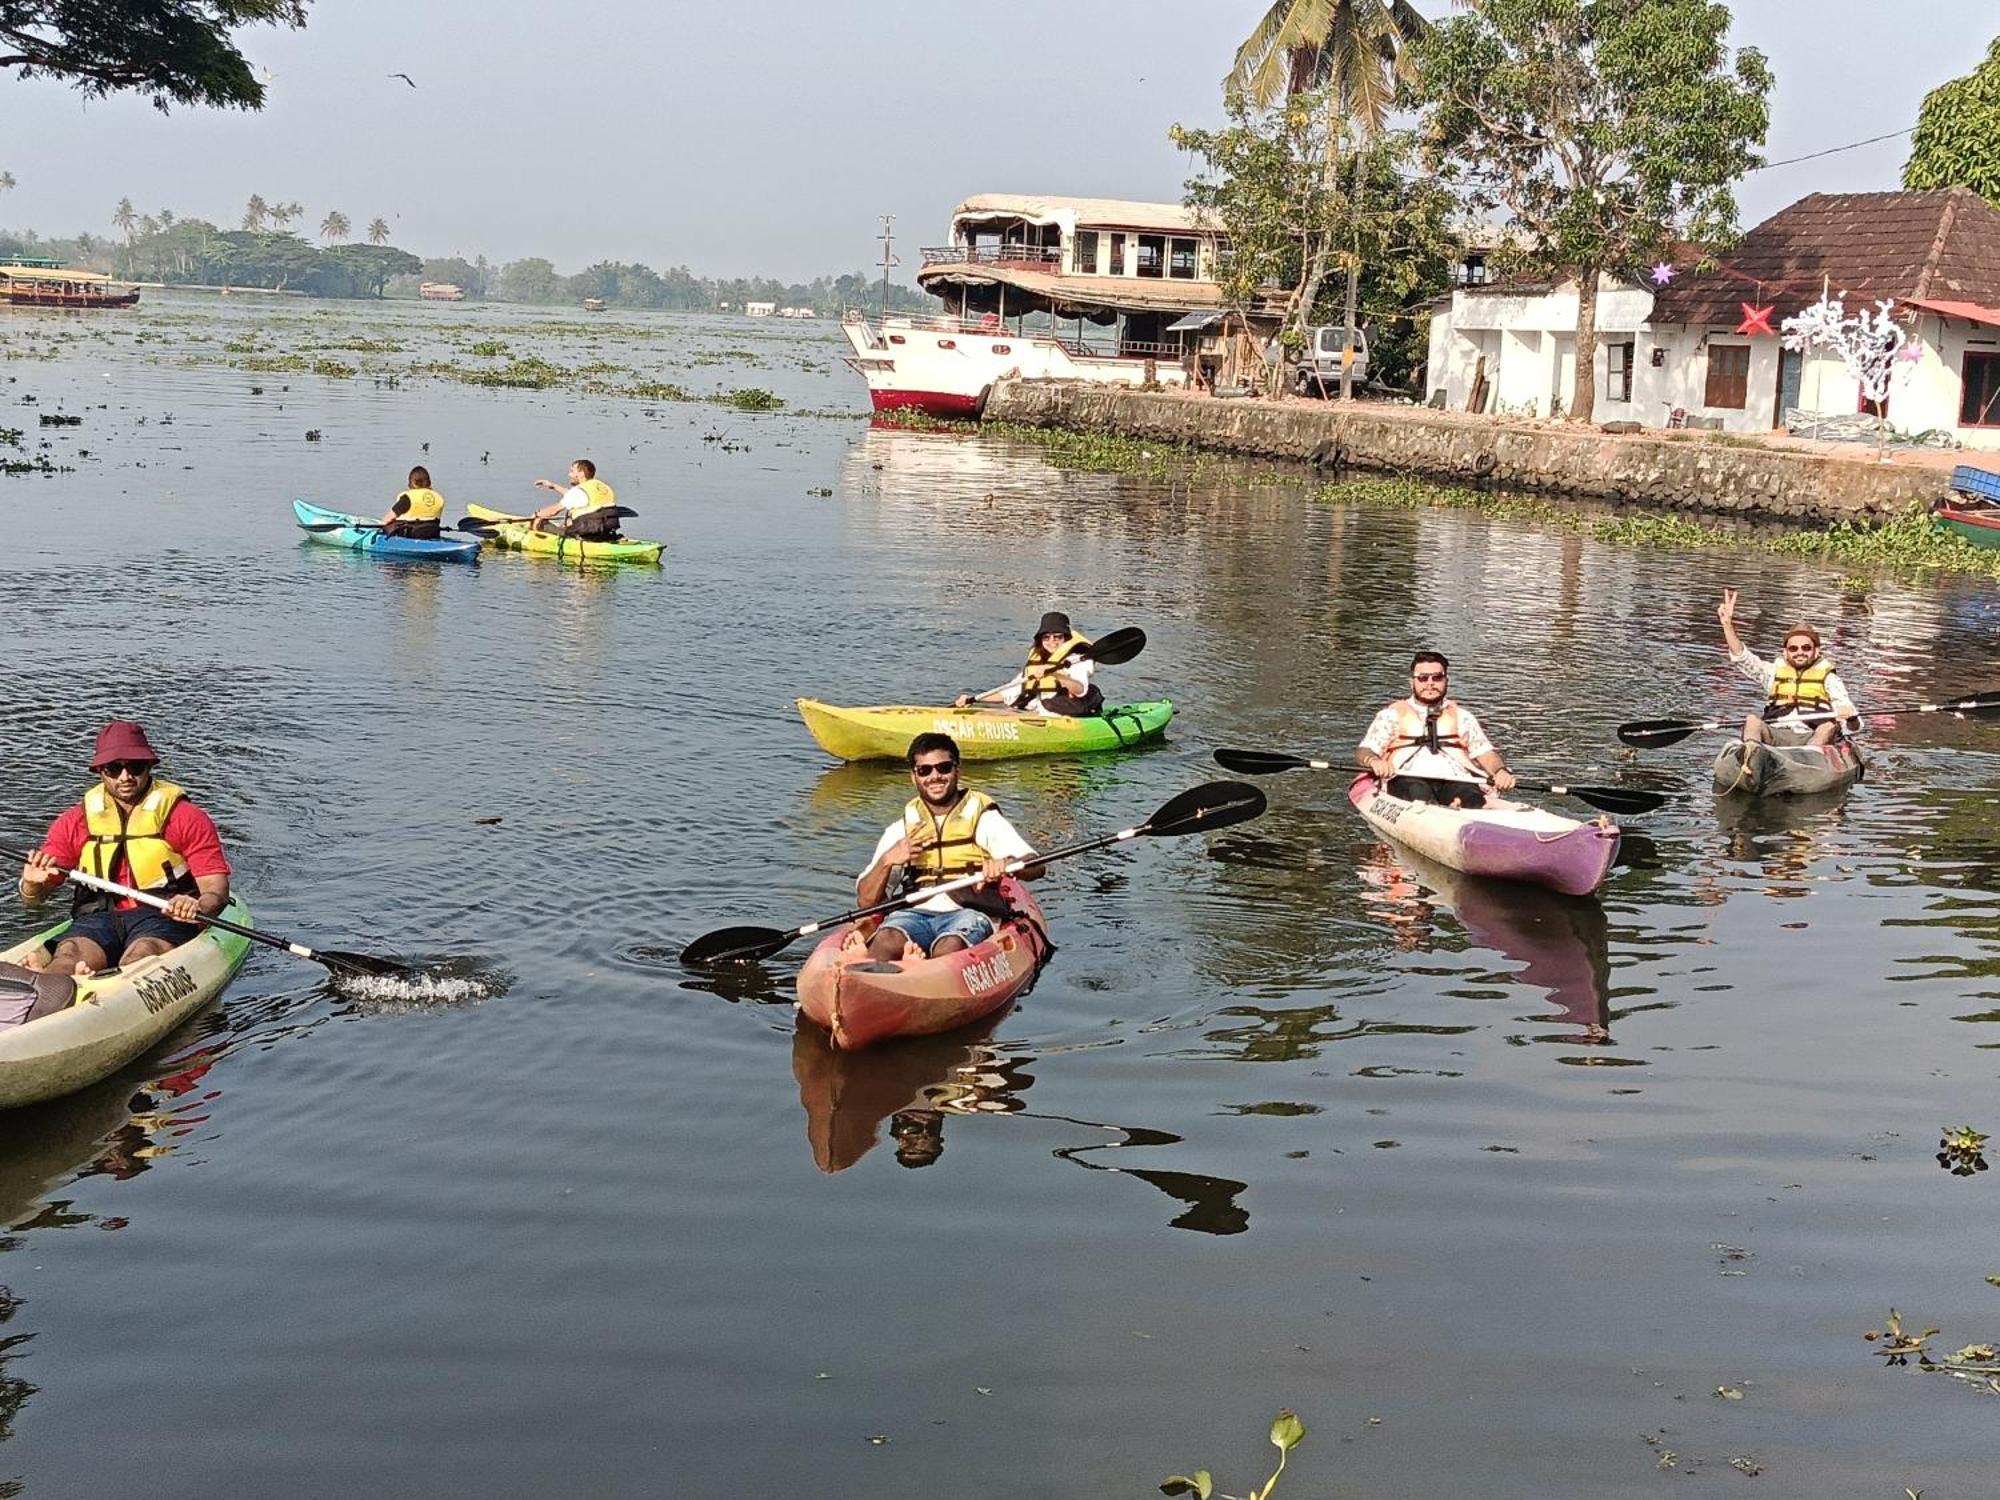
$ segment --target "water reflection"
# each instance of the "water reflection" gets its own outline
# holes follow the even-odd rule
[[[1058,1148],[1053,1155],[1090,1171],[1104,1171],[1132,1177],[1189,1206],[1170,1222],[1170,1227],[1219,1236],[1237,1235],[1248,1230],[1250,1215],[1235,1199],[1249,1187],[1245,1182],[1204,1174],[1125,1165],[1092,1159],[1099,1153],[1135,1148],[1178,1145],[1184,1137],[1161,1130],[1116,1125],[1061,1116],[1035,1116],[1042,1119],[1056,1119],[1111,1135],[1117,1139],[1091,1145]]]
[[[819,1027],[800,1025],[793,1034],[792,1061],[814,1161],[822,1172],[837,1173],[854,1165],[880,1142],[883,1123],[888,1121],[898,1163],[907,1168],[933,1165],[943,1153],[946,1116],[1019,1113],[1022,1095],[1033,1084],[1028,1057],[1005,1054],[991,1043],[1003,1012],[959,1032],[939,1037],[912,1038],[857,1052],[837,1050]]]
[[[11,1333],[6,1330],[22,1304],[5,1285],[0,1285],[0,1446],[13,1437],[13,1424],[21,1409],[37,1388],[9,1368],[22,1349],[35,1335],[31,1333]],[[0,1500],[10,1500],[23,1492],[19,1480],[0,1480]],[[7,1248],[7,1242],[0,1241],[0,1248]]]

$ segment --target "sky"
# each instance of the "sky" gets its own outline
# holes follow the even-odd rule
[[[607,258],[718,276],[765,274],[798,281],[877,265],[881,214],[894,214],[902,282],[911,281],[919,246],[943,242],[952,205],[970,193],[998,191],[1179,201],[1191,164],[1167,139],[1170,125],[1219,123],[1221,76],[1265,5],[1257,0],[928,0],[767,0],[756,6],[701,0],[585,0],[530,7],[511,0],[315,0],[303,32],[250,28],[239,37],[270,95],[262,113],[179,108],[164,116],[139,99],[91,100],[50,80],[0,79],[0,164],[19,184],[0,200],[0,227],[106,234],[118,198],[234,226],[250,193],[304,203],[309,234],[335,208],[360,227],[379,214],[398,245],[424,255],[546,256],[564,273]],[[1924,92],[1978,64],[2000,23],[1993,5],[1967,0],[1736,0],[1734,42],[1763,48],[1776,74],[1767,156],[1772,162],[1913,125]],[[1895,188],[1908,143],[1904,138],[1751,175],[1738,190],[1746,226],[1808,192]]]

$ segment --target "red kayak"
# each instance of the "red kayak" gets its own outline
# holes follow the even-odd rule
[[[965,1026],[1002,1008],[1030,986],[1050,952],[1043,915],[1024,886],[1008,878],[998,890],[1016,915],[981,943],[943,957],[883,963],[870,958],[865,948],[842,947],[851,927],[837,928],[821,941],[804,964],[797,980],[800,1013],[828,1030],[835,1048],[856,1050],[890,1038],[936,1034]]]

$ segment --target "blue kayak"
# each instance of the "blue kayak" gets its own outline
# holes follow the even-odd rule
[[[294,509],[301,528],[332,527],[326,530],[307,529],[307,536],[312,541],[389,557],[443,561],[477,562],[479,540],[464,538],[434,540],[385,535],[373,521],[311,505],[303,500],[294,500]]]

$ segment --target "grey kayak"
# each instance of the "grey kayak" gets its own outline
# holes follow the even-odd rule
[[[1851,741],[1841,740],[1826,746],[1778,746],[1738,740],[1726,745],[1714,763],[1714,790],[1719,797],[1732,795],[1758,797],[1824,793],[1841,790],[1862,778],[1866,767]]]

